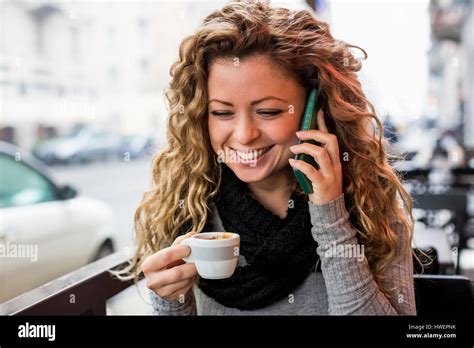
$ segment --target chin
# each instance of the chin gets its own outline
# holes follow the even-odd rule
[[[242,182],[249,183],[255,183],[260,182],[266,179],[281,170],[278,165],[274,167],[272,166],[263,166],[259,168],[257,167],[251,168],[253,167],[244,167],[239,164],[233,163],[228,165],[233,172]]]
[[[243,182],[248,183],[252,183],[261,181],[268,177],[271,173],[267,170],[264,168],[236,168],[234,164],[233,166],[229,167],[239,179]]]

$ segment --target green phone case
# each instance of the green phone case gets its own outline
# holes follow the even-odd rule
[[[317,99],[317,90],[313,89],[310,93],[306,104],[305,113],[304,113],[300,128],[302,130],[317,129],[317,114],[318,110]],[[296,169],[293,169],[296,178],[299,184],[303,190],[305,194],[311,194],[313,191],[311,182],[304,173]],[[293,157],[297,160],[302,160],[310,164],[319,170],[319,165],[315,162],[313,157],[307,154],[298,154]],[[322,145],[314,140],[299,140],[298,144],[304,143],[306,142],[317,145]]]

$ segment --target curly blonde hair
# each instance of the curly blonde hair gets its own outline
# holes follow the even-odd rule
[[[237,57],[241,59],[262,53],[285,69],[307,89],[315,87],[320,91],[320,104],[328,121],[329,131],[338,137],[343,167],[343,188],[347,210],[358,235],[359,242],[364,244],[367,261],[376,281],[385,294],[390,290],[383,287],[384,274],[388,267],[404,255],[399,250],[410,252],[413,227],[412,200],[389,161],[391,157],[382,134],[383,127],[372,105],[364,95],[356,74],[361,68],[361,61],[355,58],[349,49],[358,48],[367,56],[366,52],[358,47],[333,38],[326,23],[318,20],[307,10],[293,11],[283,8],[273,8],[262,2],[230,2],[209,15],[195,33],[185,38],[180,45],[179,58],[170,69],[172,79],[166,95],[169,106],[167,145],[154,157],[152,174],[153,184],[151,189],[145,193],[135,215],[135,224],[137,248],[135,255],[126,271],[133,277],[139,275],[144,258],[173,242],[185,223],[194,231],[201,232],[209,212],[209,200],[219,191],[221,167],[211,146],[207,126],[207,83],[209,66],[217,59]],[[406,238],[399,238],[389,223],[393,217],[405,226]]]

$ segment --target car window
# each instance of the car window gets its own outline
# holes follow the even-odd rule
[[[0,154],[0,208],[16,206],[20,206],[55,200],[56,198],[53,185],[42,175],[23,163],[7,155]]]

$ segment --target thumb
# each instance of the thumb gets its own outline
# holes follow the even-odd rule
[[[172,245],[179,245],[183,240],[188,238],[197,233],[198,232],[192,231],[191,231],[183,235],[176,238]]]

